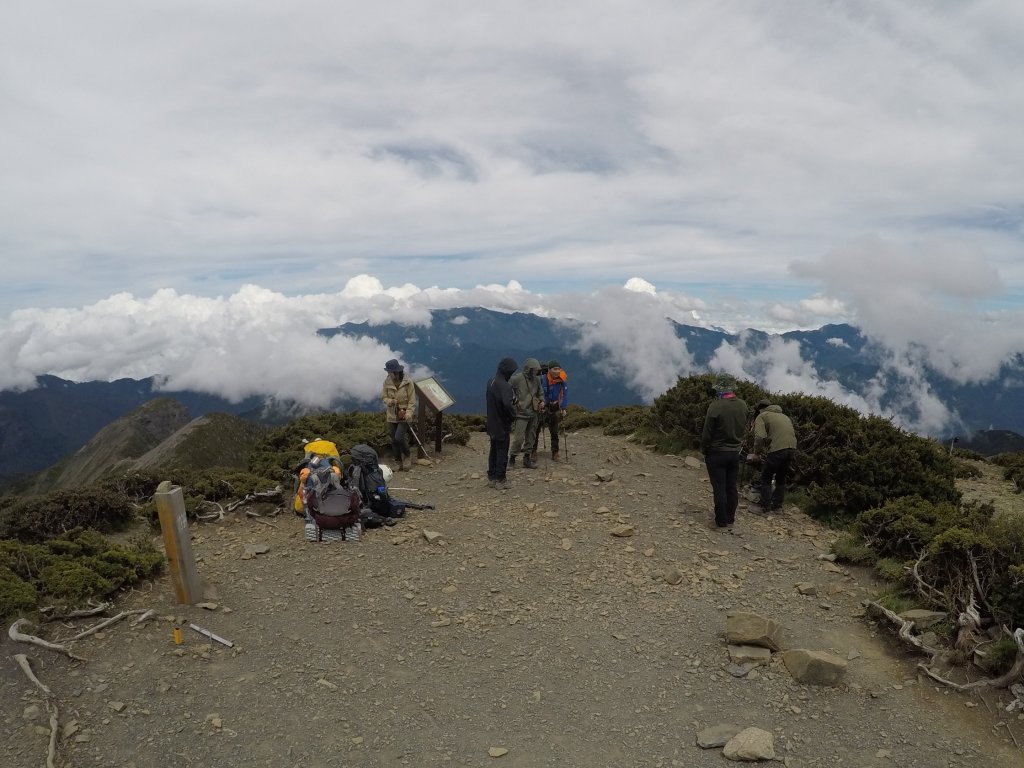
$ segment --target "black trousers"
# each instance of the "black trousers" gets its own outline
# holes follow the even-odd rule
[[[705,456],[705,462],[713,493],[715,521],[720,528],[734,523],[739,498],[737,486],[740,462],[740,455],[738,451],[709,451]]]
[[[490,446],[488,458],[488,465],[487,476],[490,481],[501,481],[505,479],[507,470],[509,449],[510,445],[510,435],[506,435],[498,438],[490,437]]]
[[[780,509],[784,501],[786,488],[786,479],[795,453],[795,449],[784,449],[769,453],[765,458],[761,474],[760,503],[763,509]]]
[[[388,427],[392,451],[395,458],[400,460],[411,455],[408,441],[409,429],[409,423],[402,421],[398,422],[388,422]]]

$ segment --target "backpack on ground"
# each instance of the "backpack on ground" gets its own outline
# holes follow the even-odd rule
[[[311,463],[315,461],[319,463],[327,463],[336,468],[337,473],[343,473],[343,466],[338,448],[335,443],[318,437],[313,440],[304,442],[304,457],[293,470],[296,475],[296,481],[293,496],[293,511],[298,515],[305,515],[306,509],[303,494]]]
[[[377,452],[370,445],[360,444],[352,447],[349,453],[351,457],[351,464],[348,469],[348,485],[358,491],[364,511],[363,518],[369,528],[381,525],[395,524],[393,519],[404,516],[404,506],[393,504],[387,489],[385,477],[379,462]]]
[[[315,527],[316,541],[324,541],[323,530],[340,532],[342,540],[358,539],[359,535],[361,506],[358,491],[347,486],[338,468],[325,459],[315,458],[310,461],[301,490],[307,521],[312,521]]]

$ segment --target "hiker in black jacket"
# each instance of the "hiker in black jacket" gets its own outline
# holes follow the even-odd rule
[[[486,395],[487,433],[490,439],[487,476],[489,485],[499,490],[509,487],[506,478],[511,429],[516,416],[514,392],[509,380],[518,367],[518,363],[512,358],[506,357],[501,360],[498,366],[496,375],[487,382]]]

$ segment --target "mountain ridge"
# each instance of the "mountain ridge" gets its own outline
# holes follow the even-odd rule
[[[579,328],[571,321],[519,312],[501,312],[477,306],[433,311],[430,325],[349,323],[317,331],[326,338],[340,334],[371,337],[391,349],[406,362],[430,368],[455,399],[452,412],[479,413],[483,411],[482,387],[502,357],[558,359],[570,374],[570,401],[593,410],[609,406],[643,403],[645,398],[626,383],[621,366],[611,360],[608,350],[591,346],[583,353]],[[158,378],[75,383],[45,374],[34,390],[0,392],[0,482],[43,470],[81,447],[103,427],[146,402],[159,397],[170,397],[181,403],[194,418],[216,411],[264,424],[280,424],[313,409],[266,394],[235,402],[206,392],[158,390]],[[801,357],[815,366],[819,379],[834,379],[852,392],[863,392],[882,371],[882,355],[857,328],[843,323],[775,335],[752,329],[739,333],[673,323],[676,336],[685,341],[697,372],[705,370],[724,342],[748,352],[764,352],[774,339],[799,344]],[[1024,409],[1013,405],[1024,379],[1024,369],[1017,360],[1007,364],[1002,376],[982,384],[958,385],[932,371],[925,376],[936,397],[958,412],[963,422],[960,434],[995,428],[1015,433],[1024,432]],[[366,403],[340,396],[332,405],[332,410],[366,409]],[[898,406],[893,399],[882,404]]]

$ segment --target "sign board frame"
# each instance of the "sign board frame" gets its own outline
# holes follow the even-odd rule
[[[451,406],[456,402],[439,381],[434,376],[430,376],[414,382],[414,385],[419,393],[435,411],[439,413]]]

